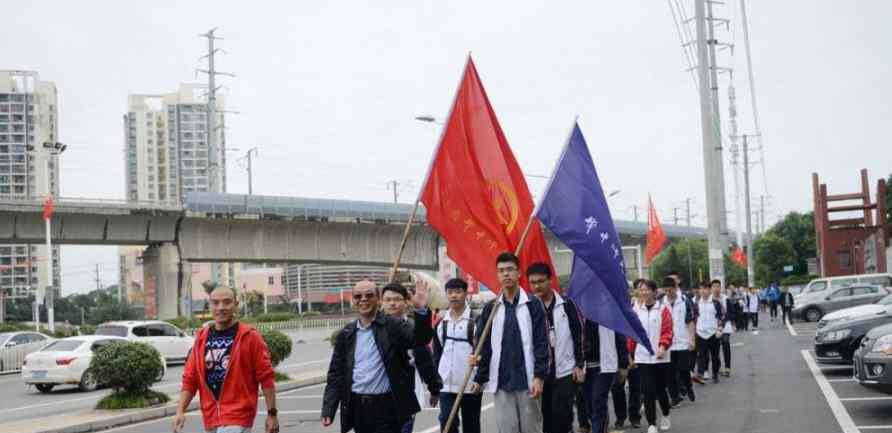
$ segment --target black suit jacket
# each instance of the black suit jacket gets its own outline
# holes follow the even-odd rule
[[[413,388],[414,380],[414,371],[409,363],[408,351],[416,347],[428,344],[432,336],[430,310],[422,314],[416,311],[414,315],[414,324],[402,319],[389,317],[379,313],[371,324],[375,341],[388,377],[395,405],[398,425],[402,425],[420,410]],[[346,325],[337,336],[329,368],[323,401],[322,417],[334,417],[339,407],[341,411],[341,432],[346,433],[354,427],[350,405],[350,397],[352,389],[357,320]]]

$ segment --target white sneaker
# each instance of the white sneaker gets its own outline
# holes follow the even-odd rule
[[[648,428],[647,433],[658,433],[658,429],[657,428],[655,425],[650,425]]]
[[[665,416],[661,418],[660,423],[660,430],[663,431],[668,431],[671,427],[671,423],[670,418],[669,416]]]

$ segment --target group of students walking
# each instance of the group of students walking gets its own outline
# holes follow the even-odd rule
[[[584,318],[575,304],[552,288],[552,271],[546,263],[535,263],[522,271],[518,257],[506,251],[495,260],[501,294],[476,316],[468,303],[467,282],[456,278],[444,284],[450,308],[434,321],[427,306],[427,286],[420,281],[414,294],[396,282],[379,289],[368,280],[354,286],[353,299],[359,318],[337,334],[323,399],[322,424],[328,427],[340,409],[341,432],[374,433],[412,432],[413,419],[423,401],[438,407],[442,431],[462,391],[457,415],[448,432],[481,432],[482,392],[493,394],[494,414],[499,433],[572,433],[575,420],[581,432],[602,433],[609,429],[608,404],[612,395],[616,428],[641,428],[640,408],[643,404],[648,433],[671,429],[670,412],[685,400],[696,401],[694,383],[719,382],[721,376],[731,376],[731,334],[737,329],[738,315],[743,313],[738,295],[723,293],[720,281],[703,284],[694,294],[683,294],[679,287],[679,275],[672,273],[659,284],[643,279],[633,282],[632,308],[645,330],[654,353],[631,339]],[[489,316],[493,315],[491,333],[476,358],[474,350]],[[520,288],[521,271],[528,278],[530,294]],[[468,369],[472,380],[461,390]],[[414,306],[413,326],[406,314]]]

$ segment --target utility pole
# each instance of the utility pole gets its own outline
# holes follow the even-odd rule
[[[693,199],[692,197],[688,197],[685,199],[686,209],[686,224],[689,228],[692,224],[691,203]]]
[[[742,227],[741,194],[739,182],[739,174],[740,170],[739,163],[739,150],[737,141],[738,127],[736,119],[737,115],[736,106],[736,92],[733,83],[733,71],[731,77],[732,83],[728,86],[730,137],[729,138],[731,151],[731,163],[734,191],[734,204],[735,224],[736,240],[738,246],[743,245],[742,236]]]
[[[761,231],[764,232],[765,230],[765,195],[760,195],[760,223]]]
[[[673,225],[678,225],[679,218],[678,215],[678,211],[680,208],[676,206],[672,208],[673,214]]]
[[[246,154],[247,163],[248,185],[248,195],[253,195],[253,187],[252,166],[252,151],[255,156],[259,155],[257,146],[248,150]]]
[[[755,287],[754,274],[754,269],[752,245],[752,230],[751,221],[752,219],[751,206],[749,173],[748,142],[748,138],[745,134],[743,137],[743,162],[744,184],[744,196],[746,216],[746,231],[745,246],[747,262],[747,277],[748,287]]]
[[[639,215],[638,211],[640,207],[637,205],[631,205],[632,211],[633,209],[634,221],[637,222],[638,222],[639,217],[637,216]]]
[[[715,60],[715,47],[717,43],[714,33],[714,23],[712,11],[712,2],[708,0],[695,0],[695,12],[697,43],[697,64],[700,100],[706,194],[708,255],[710,278],[725,281],[724,259],[726,227],[724,177],[723,168],[721,138],[717,105],[717,78]]]
[[[387,182],[388,188],[392,190],[393,194],[393,202],[394,204],[398,203],[399,189],[399,183],[396,179],[391,181]]]

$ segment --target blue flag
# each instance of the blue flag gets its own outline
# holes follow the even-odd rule
[[[643,327],[632,309],[623,260],[622,246],[610,214],[606,199],[585,140],[578,125],[575,124],[566,146],[540,203],[537,214],[540,221],[575,254],[570,285],[566,294],[577,304],[585,318],[633,339],[653,353],[653,349]]]

